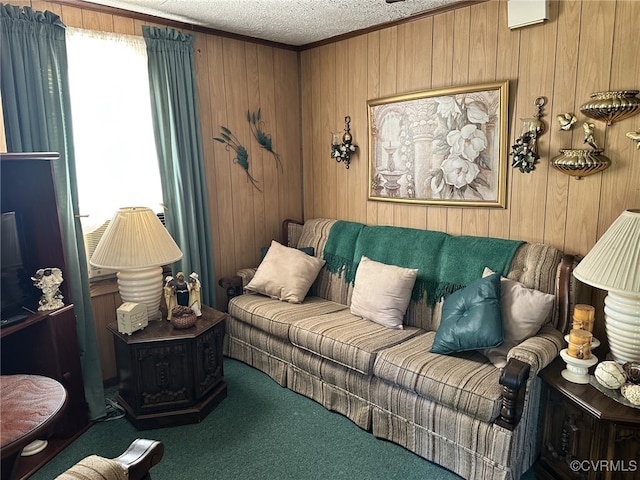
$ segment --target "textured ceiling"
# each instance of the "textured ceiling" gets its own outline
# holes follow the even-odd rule
[[[297,46],[316,42],[344,34],[395,21],[433,10],[463,0],[406,0],[388,4],[383,0],[84,0],[94,3],[123,9],[264,40]]]

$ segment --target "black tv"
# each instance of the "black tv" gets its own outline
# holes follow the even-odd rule
[[[25,240],[20,227],[20,221],[15,211],[1,213],[0,226],[0,265],[1,275],[0,296],[1,300],[0,313],[1,320],[5,320],[21,314],[28,314],[37,308],[39,292],[31,280],[29,273],[25,267]]]

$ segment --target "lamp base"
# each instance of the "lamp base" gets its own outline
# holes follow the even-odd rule
[[[605,324],[611,355],[615,361],[622,364],[626,362],[640,362],[640,295],[614,293],[609,291],[604,301]]]
[[[147,307],[148,321],[161,320],[160,305],[163,285],[162,266],[133,270],[125,270],[117,272],[117,277],[120,294],[124,302],[142,303]]]

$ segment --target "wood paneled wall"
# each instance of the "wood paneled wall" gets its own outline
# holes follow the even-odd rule
[[[269,244],[271,239],[281,239],[281,223],[284,218],[302,219],[301,137],[298,54],[295,50],[267,46],[258,43],[195,32],[194,51],[201,126],[212,228],[216,277],[232,275],[240,268],[258,264],[260,248]],[[128,16],[105,13],[69,4],[36,0],[11,0],[12,5],[30,6],[35,10],[49,10],[59,15],[66,26],[132,35],[142,35],[141,27],[145,24],[164,26],[159,23],[145,22]],[[106,324],[116,320],[115,310],[119,303],[118,293],[104,286],[93,286],[93,305],[104,380],[111,380],[116,372],[111,335],[106,334]],[[251,175],[259,182],[260,192],[248,182],[244,170],[233,162],[235,156],[212,138],[220,135],[220,125],[228,126],[248,150]],[[264,131],[271,135],[274,149],[282,159],[282,168],[277,170],[275,158],[260,148],[252,136],[246,114],[261,109]],[[216,286],[218,306],[222,306],[224,298],[222,289]]]
[[[259,258],[259,248],[280,237],[281,223],[284,218],[302,218],[301,135],[300,115],[298,53],[292,49],[276,48],[257,43],[196,32],[194,43],[197,85],[214,248],[216,276],[232,275],[240,268],[256,264]],[[145,24],[162,25],[143,21],[128,16],[105,13],[68,4],[38,0],[13,0],[10,4],[29,5],[36,10],[49,10],[59,15],[66,26],[133,35],[142,35],[141,27]],[[228,126],[248,150],[251,175],[258,181],[260,192],[249,183],[243,169],[234,162],[235,155],[212,138],[220,135],[220,125]],[[256,111],[261,108],[264,132],[271,135],[274,149],[282,159],[282,168],[278,169],[274,158],[259,146],[251,134],[246,111]],[[218,288],[218,296],[222,298],[222,291]]]
[[[285,218],[301,219],[325,216],[373,224],[385,224],[440,230],[455,234],[485,235],[550,243],[570,253],[585,254],[623,209],[640,207],[640,153],[624,134],[640,126],[640,115],[606,128],[597,122],[597,138],[614,164],[606,171],[578,181],[554,170],[547,163],[562,148],[583,146],[580,127],[570,133],[560,132],[554,116],[572,111],[583,121],[578,108],[595,91],[640,88],[640,38],[637,34],[640,1],[552,0],[549,22],[512,31],[507,28],[507,0],[492,0],[297,52],[219,36],[197,33],[195,47],[197,82],[217,277],[234,274],[237,269],[257,264],[259,248],[280,236],[280,222]],[[508,167],[507,209],[440,207],[368,201],[367,142],[367,100],[406,92],[501,80],[510,80],[510,145],[521,132],[520,118],[532,117],[535,97],[545,96],[548,100],[544,113],[550,129],[540,138],[539,149],[542,158],[532,174],[522,174]],[[72,5],[36,0],[10,2],[56,13],[70,26],[141,36],[142,21],[122,15],[102,13]],[[223,124],[231,129],[248,149],[251,174],[258,180],[262,193],[253,188],[222,144],[213,141]],[[351,115],[352,134],[359,150],[348,171],[329,157],[331,132],[343,130],[345,115]],[[281,156],[284,168],[277,171],[273,157],[258,147],[249,130],[245,112],[261,108],[266,131],[272,135],[275,149]],[[109,299],[102,298],[94,306],[97,330],[116,317]],[[105,379],[115,371],[109,345],[102,345]],[[101,343],[111,342],[106,336],[100,336]]]
[[[301,58],[304,217],[334,217],[367,223],[406,226],[444,231],[454,234],[484,235],[549,243],[570,253],[585,254],[619,214],[627,208],[640,208],[640,152],[624,134],[640,127],[640,115],[605,128],[605,123],[596,122],[596,138],[614,164],[605,172],[577,180],[555,170],[547,163],[563,148],[583,148],[582,122],[586,119],[578,110],[594,91],[640,89],[640,69],[638,25],[640,2],[620,1],[563,0],[551,2],[549,22],[512,31],[507,28],[507,0],[492,0],[303,51]],[[541,159],[532,174],[523,174],[509,166],[506,209],[427,206],[368,201],[367,100],[402,93],[459,85],[483,83],[506,79],[510,80],[510,146],[521,133],[521,119],[535,114],[534,99],[540,96],[548,97],[544,112],[549,128],[539,141]],[[342,131],[346,114],[351,115],[351,130],[359,150],[349,170],[329,158],[331,131]],[[560,132],[555,117],[564,112],[575,112],[580,123],[570,132]]]

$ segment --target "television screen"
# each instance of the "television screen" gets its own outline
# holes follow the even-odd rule
[[[1,318],[5,319],[21,313],[25,313],[37,306],[38,292],[24,266],[24,238],[22,237],[16,212],[6,212],[1,214],[0,227],[0,255],[1,277]]]

